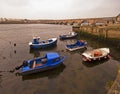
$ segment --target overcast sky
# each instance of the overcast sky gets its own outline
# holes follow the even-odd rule
[[[120,12],[120,0],[0,0],[0,17],[7,18],[12,18],[35,19],[64,19],[87,18],[102,17],[106,17],[117,16]]]

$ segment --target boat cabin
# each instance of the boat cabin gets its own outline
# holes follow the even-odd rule
[[[58,61],[60,58],[59,54],[55,53],[47,53],[47,55],[46,55],[48,60],[48,64],[51,64]]]
[[[33,68],[40,66],[42,66],[46,64],[47,65],[48,65],[52,64],[60,60],[60,58],[59,54],[55,53],[47,53],[45,57],[40,59],[35,59],[37,60],[31,61],[33,62],[32,67]]]
[[[33,37],[33,44],[39,44],[40,37]]]

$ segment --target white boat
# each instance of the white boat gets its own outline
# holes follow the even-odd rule
[[[65,35],[59,35],[60,40],[70,39],[75,38],[78,36],[78,33],[74,32],[69,32],[69,34]]]
[[[82,54],[82,57],[83,61],[87,61],[91,62],[92,61],[105,59],[110,58],[110,54],[109,56],[110,52],[110,49],[108,48],[97,48],[99,49],[95,49],[91,51],[87,51]]]
[[[33,37],[33,42],[29,42],[29,44],[30,48],[35,49],[40,49],[44,48],[42,49],[52,47],[56,45],[57,45],[57,38],[49,38],[48,40],[44,41],[40,41],[40,37]]]

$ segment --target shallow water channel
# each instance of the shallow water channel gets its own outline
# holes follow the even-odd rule
[[[116,77],[119,66],[119,61],[114,58],[105,61],[93,63],[92,64],[84,63],[82,59],[81,55],[84,50],[88,50],[99,47],[104,47],[104,43],[103,45],[96,42],[91,41],[86,38],[84,38],[88,43],[88,48],[86,49],[70,52],[65,49],[65,45],[73,43],[77,40],[75,39],[69,40],[65,40],[63,41],[59,40],[59,35],[62,34],[68,34],[68,32],[72,30],[71,26],[60,25],[34,24],[1,24],[0,27],[0,94],[62,94],[106,94],[107,92],[106,86],[109,81],[113,81]],[[21,65],[24,59],[25,60],[32,59],[36,57],[40,57],[44,56],[46,52],[58,52],[58,53],[66,56],[67,57],[63,65],[55,69],[44,72],[31,75],[27,76],[23,76],[19,75],[20,71],[21,70],[15,71],[10,71],[12,70],[17,66]],[[32,41],[32,36],[36,35],[40,36],[40,40],[45,40],[52,37],[57,37],[58,39],[57,46],[49,49],[37,50],[30,50],[30,49],[27,42]]]

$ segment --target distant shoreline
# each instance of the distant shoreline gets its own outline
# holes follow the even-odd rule
[[[92,24],[99,23],[103,22],[101,23],[110,24],[120,23],[120,14],[116,15],[118,16],[112,17],[107,17],[93,18],[85,18],[71,19],[50,19],[52,20],[48,19],[39,19],[35,20],[25,19],[13,19],[9,18],[11,19],[7,18],[0,18],[0,24],[53,24],[68,25],[79,25],[83,23],[87,23],[85,22]]]

